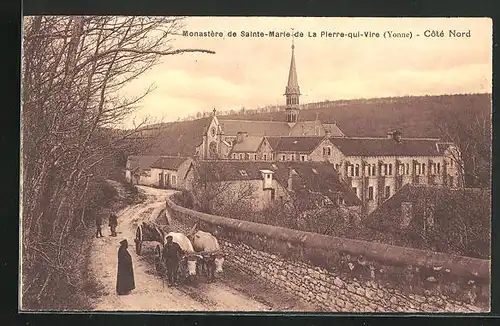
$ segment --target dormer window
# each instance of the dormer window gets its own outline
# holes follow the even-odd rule
[[[244,170],[239,170],[240,175],[246,177],[248,176],[247,172]]]

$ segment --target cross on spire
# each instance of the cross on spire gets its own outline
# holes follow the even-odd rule
[[[214,106],[213,111],[213,116],[217,115],[216,114],[216,109]]]

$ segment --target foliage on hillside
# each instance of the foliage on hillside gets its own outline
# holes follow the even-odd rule
[[[417,96],[388,98],[330,101],[308,104],[304,104],[298,120],[306,121],[318,119],[325,123],[337,123],[343,132],[348,136],[377,137],[385,137],[388,130],[399,129],[403,132],[403,137],[442,137],[441,133],[436,126],[436,119],[450,118],[456,115],[467,117],[479,114],[491,114],[491,94],[465,94],[463,95]],[[231,115],[225,115],[226,119],[271,120],[284,120],[283,112],[279,109],[274,112],[253,113],[247,109]]]

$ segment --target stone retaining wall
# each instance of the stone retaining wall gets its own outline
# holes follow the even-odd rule
[[[227,263],[250,275],[273,283],[277,286],[295,295],[328,311],[361,312],[482,312],[490,310],[490,294],[489,261],[420,251],[412,249],[338,238],[205,214],[180,207],[167,198],[167,209],[171,217],[182,222],[189,228],[197,222],[199,229],[210,232],[218,238],[226,257]]]

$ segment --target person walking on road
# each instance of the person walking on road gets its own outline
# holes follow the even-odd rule
[[[118,251],[118,265],[117,276],[116,291],[118,295],[124,295],[130,293],[131,290],[135,289],[135,285],[133,268],[132,259],[130,254],[127,249],[128,247],[128,243],[126,239],[125,239],[120,242],[120,247]]]
[[[112,213],[111,212],[109,219],[109,225],[111,232],[110,236],[116,237],[117,236],[116,229],[118,222],[117,223],[117,218],[116,214]]]
[[[102,232],[102,218],[100,214],[97,214],[95,218],[96,228],[96,238],[103,237]]]
[[[169,286],[173,286],[177,281],[177,273],[179,266],[179,262],[183,252],[179,245],[173,241],[173,236],[167,236],[166,240],[167,242],[164,247],[162,256],[164,260],[167,271],[167,275]]]

